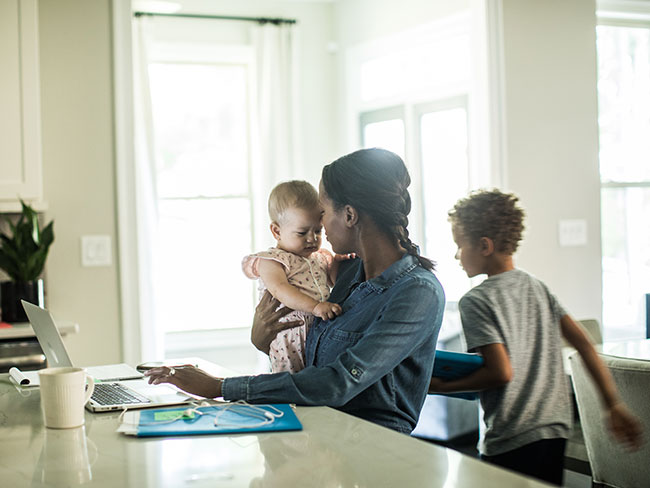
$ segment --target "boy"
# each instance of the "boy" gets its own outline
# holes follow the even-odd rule
[[[518,197],[494,190],[473,192],[468,198],[459,200],[449,214],[454,240],[458,248],[456,257],[470,278],[485,273],[489,278],[460,298],[459,307],[468,350],[480,352],[485,365],[467,377],[447,382],[432,377],[429,392],[479,391],[486,429],[479,444],[482,459],[558,485],[562,484],[564,452],[572,421],[571,401],[561,355],[561,334],[579,352],[601,393],[609,426],[615,438],[631,447],[639,447],[641,432],[640,424],[620,400],[613,380],[582,329],[565,311],[543,283],[525,272],[514,267],[513,256],[522,237],[524,212],[517,205]]]

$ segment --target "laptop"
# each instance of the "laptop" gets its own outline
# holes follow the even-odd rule
[[[165,385],[150,385],[136,369],[126,364],[116,364],[85,368],[88,374],[95,379],[95,391],[86,405],[87,409],[93,412],[100,412],[139,408],[158,407],[186,403],[195,400],[173,387]],[[48,367],[69,367],[73,366],[60,334],[49,311],[21,299],[23,306],[41,347],[47,359]],[[38,381],[38,373],[33,371],[34,381]]]

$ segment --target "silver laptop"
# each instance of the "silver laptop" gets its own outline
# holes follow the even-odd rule
[[[95,380],[95,390],[85,408],[93,412],[99,412],[138,408],[156,407],[186,403],[194,400],[171,386],[161,385],[149,385],[140,372],[125,364],[116,364],[84,368]],[[36,335],[38,341],[47,359],[48,367],[69,367],[73,365],[54,321],[49,311],[25,301],[21,300],[23,306]]]

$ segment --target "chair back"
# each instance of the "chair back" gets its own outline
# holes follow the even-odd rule
[[[598,391],[579,354],[575,352],[570,358],[573,387],[575,392],[585,444],[594,482],[617,488],[632,488],[650,485],[650,445],[647,441],[650,424],[650,361],[624,358],[600,354],[601,358],[612,374],[622,399],[643,424],[646,441],[639,451],[628,452],[614,440],[607,429],[602,402]]]
[[[601,327],[597,319],[584,319],[577,322],[582,328],[586,333],[592,344],[596,345],[603,343]],[[563,345],[566,347],[571,347],[571,346],[563,337]]]

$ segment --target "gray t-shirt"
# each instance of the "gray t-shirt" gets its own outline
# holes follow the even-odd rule
[[[568,438],[572,419],[572,412],[567,377],[564,372],[561,351],[562,346],[560,320],[566,312],[542,282],[522,270],[516,269],[492,276],[463,296],[459,302],[462,324],[469,352],[485,345],[500,343],[506,346],[513,371],[513,378],[506,386],[482,391],[480,395],[486,429],[479,445],[479,451],[485,455],[501,454],[542,439],[559,438]]]

